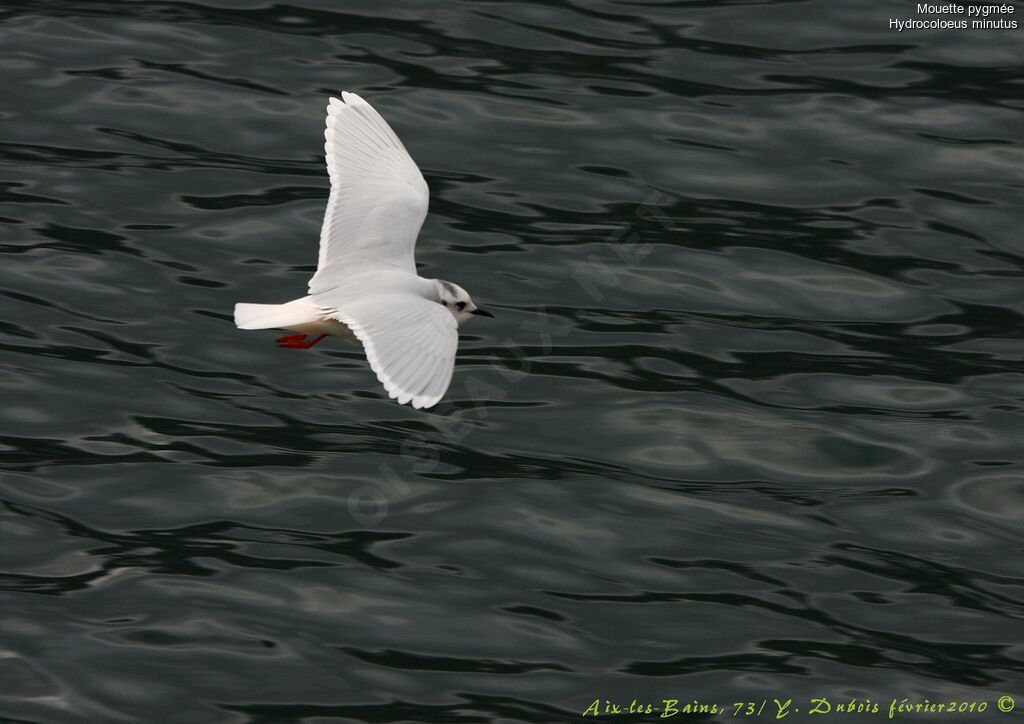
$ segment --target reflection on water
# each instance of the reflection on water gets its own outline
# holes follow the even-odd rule
[[[1024,499],[1022,404],[1019,65],[1014,33],[888,33],[888,11],[868,3],[470,3],[444,4],[143,2],[13,2],[0,9],[1,65],[11,80],[0,106],[0,355],[3,530],[0,719],[31,722],[574,721],[594,701],[698,700],[729,708],[738,699],[831,697],[994,700],[1022,689],[1020,528]],[[234,301],[291,296],[310,276],[328,183],[321,156],[324,104],[343,88],[363,93],[391,122],[423,170],[433,196],[418,255],[422,273],[467,284],[498,319],[464,328],[454,384],[444,403],[426,413],[387,402],[358,348],[336,344],[298,353],[232,328]]]

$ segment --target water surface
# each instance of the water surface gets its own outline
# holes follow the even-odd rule
[[[574,722],[594,702],[705,702],[840,699],[988,700],[989,712],[971,721],[1010,721],[994,709],[998,696],[1023,694],[1021,521],[1024,510],[1021,31],[890,33],[888,17],[913,17],[911,2],[329,2],[12,0],[0,8],[0,294],[2,585],[0,719],[23,722]],[[454,384],[443,403],[428,413],[388,402],[358,349],[330,341],[308,351],[277,349],[273,332],[237,332],[230,319],[235,301],[284,301],[301,295],[312,272],[328,183],[321,154],[325,103],[343,89],[362,93],[389,120],[423,170],[433,197],[417,254],[422,274],[458,281],[498,317],[464,326]]]

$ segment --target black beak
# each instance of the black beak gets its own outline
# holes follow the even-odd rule
[[[474,310],[473,309],[472,314],[491,318],[495,318],[493,314],[483,309],[478,308]]]

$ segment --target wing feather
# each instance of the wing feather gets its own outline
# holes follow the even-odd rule
[[[430,397],[429,391],[435,378],[439,376],[443,362],[441,358],[437,357],[433,357],[430,362],[426,372],[421,379],[417,381],[418,390],[418,394],[425,397]]]
[[[441,399],[450,385],[452,378],[454,369],[454,365],[442,365],[433,378],[423,394],[423,396],[429,399]]]
[[[346,325],[361,342],[372,369],[391,397],[402,404],[411,403],[416,409],[433,407],[446,392],[452,377],[458,341],[457,325],[451,313],[441,305],[410,293],[395,292],[368,295],[344,303],[330,314]]]
[[[418,365],[418,369],[410,377],[409,384],[409,388],[417,396],[421,395],[434,369],[438,357],[428,354],[423,356]]]
[[[429,192],[421,173],[397,136],[380,114],[357,94],[344,92],[341,99],[330,98],[325,135],[325,151],[331,188],[321,234],[317,271],[309,282],[310,294],[324,293],[341,285],[345,277],[355,272],[373,269],[394,269],[415,273],[414,251],[416,239],[427,212]]]

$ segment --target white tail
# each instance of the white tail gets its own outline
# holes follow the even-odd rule
[[[283,304],[263,304],[239,303],[235,305],[234,318],[236,326],[241,329],[289,328],[295,325],[300,325],[320,321],[324,316],[323,312],[313,303],[309,296]]]

